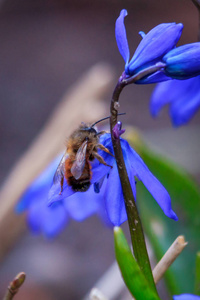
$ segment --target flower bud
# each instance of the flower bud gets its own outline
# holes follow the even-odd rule
[[[163,58],[164,63],[166,64],[165,71],[166,75],[176,79],[185,79],[199,75],[200,75],[200,42],[196,42],[198,43],[187,44],[176,48],[168,52]]]
[[[174,48],[180,37],[182,32],[183,26],[182,24],[168,23],[164,23],[157,26],[144,36],[144,37],[137,48],[134,55],[125,70],[126,74],[132,75],[136,73],[142,69],[154,64],[157,62],[161,61],[163,56],[169,51]]]

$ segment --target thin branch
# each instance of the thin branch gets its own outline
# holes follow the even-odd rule
[[[153,271],[153,275],[155,283],[157,284],[158,282],[163,276],[166,271],[175,260],[180,254],[186,246],[189,243],[185,242],[184,236],[179,236],[170,247],[164,255],[159,262],[155,267]]]
[[[9,285],[6,293],[3,299],[4,300],[12,300],[14,296],[18,291],[20,287],[21,287],[25,280],[26,276],[27,275],[23,272],[21,272],[12,280],[14,281],[11,281]]]

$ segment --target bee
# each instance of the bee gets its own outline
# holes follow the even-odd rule
[[[95,126],[98,123],[104,120],[110,118],[108,117],[100,120],[91,125],[88,125],[84,123],[81,124],[78,129],[74,131],[68,139],[67,144],[66,151],[62,158],[54,176],[53,180],[54,184],[59,182],[61,187],[60,193],[61,195],[63,191],[64,177],[66,180],[68,185],[76,192],[84,192],[88,190],[91,184],[92,172],[91,162],[96,158],[100,163],[111,168],[113,167],[109,165],[104,161],[103,157],[98,154],[98,149],[102,150],[109,154],[113,156],[113,154],[105,147],[99,143],[99,137],[106,132],[104,131],[98,132]]]

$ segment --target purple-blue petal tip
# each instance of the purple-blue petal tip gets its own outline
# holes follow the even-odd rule
[[[172,209],[170,212],[170,218],[174,220],[174,221],[178,221],[178,218],[176,214]]]
[[[116,21],[115,28],[115,32],[116,40],[120,54],[121,54],[126,64],[128,63],[130,54],[129,52],[129,48],[127,39],[126,35],[126,31],[124,23],[124,18],[128,15],[127,10],[123,9],[124,10],[121,10],[120,14]]]
[[[114,126],[113,131],[113,135],[115,139],[119,139],[119,138],[125,131],[125,129],[121,129],[122,127],[122,122],[118,121],[116,125]]]
[[[139,31],[139,35],[143,38],[144,38],[146,34],[142,31]]]

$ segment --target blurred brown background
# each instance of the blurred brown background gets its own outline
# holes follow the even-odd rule
[[[147,32],[153,27],[162,22],[183,22],[184,28],[180,44],[193,42],[197,41],[198,23],[198,15],[196,9],[190,0],[167,0],[163,1],[155,0],[126,0],[122,1],[118,0],[73,0],[42,0],[5,0],[0,2],[0,145],[0,157],[1,161],[0,176],[1,183],[15,162],[39,132],[50,114],[67,89],[89,68],[98,62],[106,62],[115,68],[116,80],[123,70],[124,62],[117,49],[114,33],[115,21],[121,9],[126,8],[129,14],[125,20],[131,55],[140,40],[139,31]],[[16,299],[68,299],[73,300],[80,299],[92,286],[114,259],[113,240],[112,231],[104,227],[97,218],[93,217],[80,224],[72,221],[64,232],[54,241],[48,241],[41,237],[32,237],[28,231],[24,236],[1,264],[0,277],[2,293],[13,276],[20,271],[25,271],[27,275],[27,281]],[[148,107],[149,99],[153,86],[132,86],[127,87],[121,97],[121,111],[126,111],[125,123],[135,126],[142,130],[148,142],[167,153],[170,158],[177,160],[199,179],[199,151],[198,126],[200,122],[199,112],[191,122],[190,126],[174,130],[171,126],[166,107],[161,117],[154,121],[150,116]],[[109,111],[109,101],[112,92],[112,88],[105,99]]]

